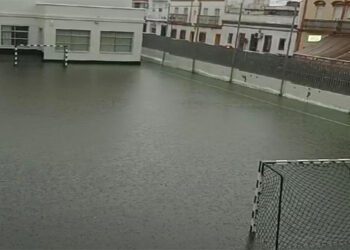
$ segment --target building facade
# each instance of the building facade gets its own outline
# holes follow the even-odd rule
[[[79,61],[112,61],[139,62],[141,57],[142,37],[142,29],[144,21],[144,10],[132,8],[131,1],[125,0],[69,0],[51,1],[47,3],[30,0],[23,1],[19,0],[2,0],[0,3],[0,49],[10,49],[20,45],[27,45],[38,44],[68,46],[69,52],[69,59]],[[36,48],[34,49],[43,50],[44,59],[49,60],[60,60],[63,56],[62,48]]]
[[[292,4],[295,6],[274,6],[276,7],[266,6],[261,9],[259,5],[254,4],[244,9],[241,19],[241,23],[239,29],[239,33],[237,35],[239,14],[237,13],[232,14],[228,13],[223,18],[223,25],[222,29],[223,37],[223,41],[222,45],[234,47],[237,38],[237,46],[239,49],[262,53],[268,53],[285,55],[287,53],[289,41],[290,41],[290,46],[289,55],[293,55],[295,48],[297,35],[298,13],[298,4]]]
[[[304,0],[302,3],[302,11],[299,26],[300,34],[298,38],[298,49],[302,51],[311,47],[320,46],[326,40],[330,47],[339,46],[343,47],[350,43],[350,1],[346,0]],[[347,50],[350,50],[349,46]]]

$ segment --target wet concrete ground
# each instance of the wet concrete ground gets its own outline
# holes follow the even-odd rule
[[[140,66],[114,65],[70,65],[66,71],[60,64],[23,61],[18,68],[13,68],[8,58],[0,54],[0,156],[0,249],[246,249],[258,160],[266,159],[349,158],[350,136],[350,119],[348,115],[235,86],[219,81],[147,63]]]

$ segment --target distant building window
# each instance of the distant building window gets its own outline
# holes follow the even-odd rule
[[[190,36],[190,41],[193,42],[194,42],[195,32],[193,31],[191,31]]]
[[[174,13],[177,14],[179,13],[179,8],[177,7],[175,7],[175,9]]]
[[[258,42],[258,38],[257,38],[256,34],[252,34],[251,37],[249,49],[251,51],[257,51]]]
[[[57,29],[56,32],[56,45],[62,45],[67,46],[69,50],[74,51],[89,51],[90,45],[90,31],[84,30],[71,30]]]
[[[220,9],[216,8],[214,14],[215,12],[215,16],[220,16]]]
[[[176,29],[172,29],[171,32],[171,38],[172,38],[176,39],[177,35],[177,30]]]
[[[147,23],[144,23],[143,28],[143,32],[146,33],[147,31]]]
[[[208,8],[204,8],[203,11],[203,15],[208,15]]]
[[[188,15],[189,8],[188,10],[187,6],[185,9],[184,7],[184,14],[187,15]]]
[[[166,25],[162,25],[161,28],[161,36],[165,37],[167,33],[167,26]]]
[[[17,46],[22,44],[27,46],[28,42],[28,37],[29,27],[27,26],[12,26],[2,25],[1,28],[1,44],[4,45],[10,45]]]
[[[199,42],[205,43],[206,41],[206,33],[204,32],[200,32],[199,35]]]
[[[323,15],[323,11],[326,4],[324,1],[320,0],[316,1],[314,3],[315,7],[316,5],[315,12],[315,19],[322,19]]]
[[[163,9],[161,8],[158,9],[159,12],[163,12]]]
[[[216,34],[215,36],[215,40],[214,44],[216,45],[220,45],[221,39],[221,34]]]
[[[271,48],[272,40],[272,36],[270,35],[266,35],[264,39],[263,52],[270,52]]]
[[[239,40],[238,49],[240,50],[244,50],[245,44],[246,42],[245,33],[240,33],[239,36]]]
[[[156,24],[155,23],[151,23],[151,33],[156,34]]]
[[[281,38],[279,41],[278,50],[284,50],[285,49],[285,45],[286,39]]]
[[[233,40],[233,33],[229,33],[227,42],[228,44],[232,44]]]
[[[181,30],[180,33],[180,39],[186,39],[186,30]]]
[[[334,9],[333,10],[333,20],[340,20],[342,19],[342,15],[344,7],[344,2],[338,1],[336,1],[332,3]]]
[[[102,31],[101,34],[100,52],[110,52],[121,53],[132,52],[133,42],[134,33],[130,32],[120,32],[106,31]]]

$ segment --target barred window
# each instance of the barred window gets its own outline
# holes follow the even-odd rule
[[[90,45],[90,31],[84,30],[71,30],[57,29],[56,32],[56,45],[68,46],[67,47],[68,49],[72,51],[89,51]],[[57,49],[61,49],[63,48],[59,48]]]
[[[106,31],[102,31],[101,34],[100,51],[103,52],[113,52],[117,53],[122,52],[120,53],[127,52],[132,52],[134,33],[130,32],[118,32]]]
[[[1,28],[1,44],[4,45],[10,45],[17,46],[22,44],[23,45],[27,45],[28,43],[28,39],[29,27],[27,26],[14,26],[2,25]]]

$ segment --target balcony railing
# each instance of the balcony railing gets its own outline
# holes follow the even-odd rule
[[[218,16],[201,15],[200,15],[198,21],[200,25],[216,26],[220,25],[219,24],[220,17]]]
[[[172,23],[184,24],[187,23],[188,19],[188,15],[186,14],[170,14],[169,21]]]
[[[304,23],[304,25],[303,29],[307,30],[322,31],[339,32],[346,33],[350,33],[350,21],[338,20],[316,20],[306,19]]]

